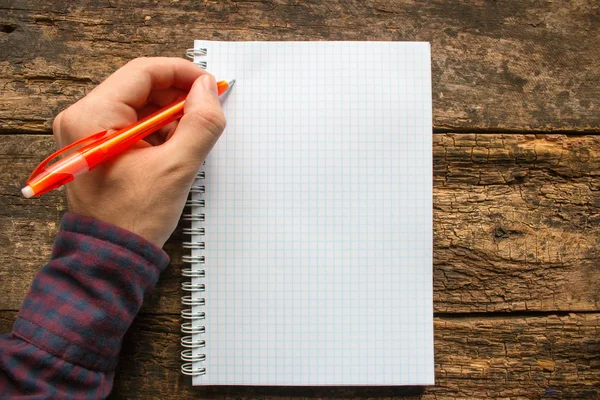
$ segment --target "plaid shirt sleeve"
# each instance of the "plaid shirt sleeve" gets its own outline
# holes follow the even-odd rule
[[[110,392],[123,337],[141,307],[143,300],[156,284],[160,273],[170,262],[165,252],[153,244],[126,230],[90,218],[67,213],[62,220],[60,233],[55,241],[50,262],[39,271],[22,306],[11,333],[0,337],[0,398],[105,398]]]

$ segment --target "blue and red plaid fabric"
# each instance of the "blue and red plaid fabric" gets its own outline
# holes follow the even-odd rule
[[[50,262],[39,271],[22,306],[11,333],[0,337],[0,398],[105,398],[110,392],[123,337],[139,310],[144,299],[154,287],[161,272],[170,262],[166,253],[153,244],[127,230],[86,217],[68,213],[62,219],[60,232],[55,242]]]

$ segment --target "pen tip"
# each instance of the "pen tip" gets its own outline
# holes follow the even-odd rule
[[[228,85],[230,89],[235,83],[237,81],[234,79],[232,79],[232,80],[228,82]]]

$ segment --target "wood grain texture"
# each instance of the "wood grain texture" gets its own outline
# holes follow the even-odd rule
[[[66,203],[61,190],[26,202],[18,192],[29,173],[53,148],[52,137],[30,134],[49,131],[53,117],[130,59],[139,56],[181,56],[194,39],[231,40],[422,40],[432,42],[434,129],[463,134],[434,134],[434,285],[436,386],[418,391],[393,388],[191,388],[189,379],[180,374],[181,232],[177,230],[165,248],[173,260],[126,336],[112,398],[207,398],[272,399],[313,398],[526,399],[549,398],[596,399],[600,397],[600,256],[598,248],[600,235],[600,137],[590,136],[498,134],[535,132],[600,133],[600,55],[600,3],[587,0],[560,1],[412,0],[256,0],[171,0],[143,2],[132,0],[41,1],[31,0],[0,0],[0,265],[0,333],[9,331],[36,271],[47,261]],[[463,132],[496,132],[492,134],[467,134]]]
[[[2,0],[0,7],[0,130],[7,132],[49,131],[51,118],[128,60],[137,56],[182,56],[195,38],[218,40],[416,40],[432,42],[434,128],[467,131],[493,130],[544,131],[597,131],[600,127],[600,53],[596,50],[600,39],[600,3],[588,0],[558,1],[467,0],[422,2],[414,0],[254,1],[208,1],[178,0],[142,2],[131,0],[64,1]]]
[[[447,313],[518,311],[598,311],[600,306],[600,267],[598,263],[600,230],[600,136],[569,137],[562,135],[533,136],[528,135],[434,134],[434,307],[436,312]],[[0,278],[5,295],[0,303],[0,310],[17,310],[36,272],[49,256],[53,239],[66,204],[60,191],[32,200],[21,199],[19,191],[29,172],[53,147],[52,137],[40,135],[0,135],[0,244]],[[143,308],[143,312],[175,314],[180,312],[181,235],[178,230],[165,247],[173,262],[162,275],[159,285]]]
[[[600,172],[600,138],[595,136],[569,137],[554,135],[545,136],[499,135],[434,135],[434,298],[436,311],[465,311],[598,310],[600,295],[600,266],[598,262],[600,187],[598,176]]]
[[[600,328],[600,314],[565,315],[521,318],[436,318],[434,322],[435,338],[435,366],[436,386],[425,388],[419,399],[489,399],[496,398],[527,399],[548,398],[597,399],[600,395]],[[121,359],[120,370],[115,383],[115,398],[139,399],[160,398],[190,399],[199,397],[221,399],[232,397],[241,399],[262,398],[326,397],[345,398],[391,398],[404,393],[400,388],[271,388],[257,387],[191,388],[189,379],[179,373],[179,317],[162,315],[158,316],[140,316],[128,334]]]
[[[13,311],[0,311],[0,334],[3,334],[11,331],[12,327],[13,324],[16,319],[17,315],[17,312]]]
[[[600,313],[553,315],[530,317],[498,317],[434,318],[436,386],[424,388],[372,388],[230,387],[193,388],[189,379],[181,374],[179,357],[180,347],[179,316],[139,314],[125,338],[111,399],[191,399],[195,398],[216,399],[248,399],[261,398],[282,400],[300,397],[358,399],[362,398],[383,399],[395,398],[432,400],[457,399],[489,399],[493,398],[522,399],[556,398],[569,399],[597,399],[600,395]],[[17,312],[0,311],[0,333],[8,332]],[[405,397],[406,392],[416,394]]]

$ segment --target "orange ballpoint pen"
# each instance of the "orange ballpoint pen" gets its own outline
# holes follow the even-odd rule
[[[22,191],[23,197],[28,198],[46,193],[70,182],[77,176],[89,171],[106,161],[118,155],[143,138],[183,116],[185,97],[141,119],[132,125],[109,134],[105,131],[86,137],[63,148],[46,158],[32,173]],[[225,93],[233,84],[235,80],[229,82],[225,81],[216,82],[219,96]],[[80,146],[77,151],[48,166],[50,162],[66,152]]]

